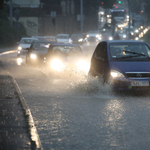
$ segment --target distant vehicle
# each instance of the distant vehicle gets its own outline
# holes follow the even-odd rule
[[[18,44],[17,58],[18,56],[19,58],[21,54],[22,55],[26,54],[27,50],[26,52],[26,48],[29,48],[30,47],[32,42],[34,41],[38,41],[38,38],[27,37],[23,37]]]
[[[121,40],[123,40],[127,39],[127,31],[125,30],[117,30],[117,32],[116,32],[119,36]]]
[[[86,37],[88,38],[89,37],[96,37],[100,42],[101,38],[101,34],[100,31],[96,30],[97,31],[90,31],[88,32]]]
[[[56,43],[52,41],[33,41],[30,47],[31,48],[27,48],[28,51],[26,55],[26,64],[33,65],[39,65],[44,64],[44,57],[48,50],[48,49],[51,44]]]
[[[94,31],[89,31],[87,34],[85,39],[83,40],[85,41],[84,44],[84,45],[91,46],[96,46],[102,39],[102,33],[101,35],[100,31],[96,31],[98,30]]]
[[[34,37],[41,41],[56,41],[55,36],[32,36]]]
[[[56,37],[56,41],[59,43],[72,44],[72,40],[70,38],[68,34],[57,34]]]
[[[113,40],[113,37],[111,33],[109,32],[105,32],[103,33],[102,34],[102,40]]]
[[[111,14],[112,20],[113,18],[116,22],[117,23],[126,22],[126,17],[127,13],[125,8],[113,8],[115,9],[111,9]]]
[[[103,41],[98,44],[94,52],[91,60],[91,64],[89,72],[90,77],[91,76],[97,76],[104,80],[102,82],[111,84],[113,88],[115,91],[120,90],[150,90],[150,47],[146,43],[141,41],[125,40],[120,40],[116,41],[112,40],[113,41]]]
[[[45,59],[45,63],[48,69],[50,74],[56,74],[60,73],[77,72],[83,71],[88,72],[89,66],[83,54],[82,50],[79,45],[75,44],[51,44],[47,53],[45,56],[44,61]]]
[[[83,34],[79,33],[76,33],[72,34],[70,38],[71,38],[72,42],[72,44],[77,44],[82,45],[84,41],[85,37]]]

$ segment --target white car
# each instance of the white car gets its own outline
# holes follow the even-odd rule
[[[26,52],[26,48],[29,48],[31,45],[32,41],[39,40],[37,38],[27,37],[23,37],[18,44],[18,50],[17,55],[18,57],[23,54],[26,54],[27,50]]]
[[[127,39],[127,31],[125,30],[117,30],[117,34],[118,34],[121,40],[123,40]]]
[[[70,39],[68,34],[57,34],[56,37],[56,41],[59,43],[72,44],[72,40]]]

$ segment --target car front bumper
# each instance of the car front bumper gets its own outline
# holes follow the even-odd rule
[[[130,80],[132,79],[127,79],[121,80],[121,79],[119,80],[113,79],[112,84],[111,84],[114,90],[150,90],[150,79],[144,80],[146,79],[137,80],[139,79],[132,80],[134,79]]]

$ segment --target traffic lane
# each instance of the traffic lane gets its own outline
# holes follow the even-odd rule
[[[149,95],[142,95],[136,96],[131,94],[129,95],[117,95],[112,92],[110,87],[108,86],[103,87],[95,78],[87,81],[84,77],[76,79],[59,79],[47,77],[34,67],[30,67],[25,65],[20,67],[16,66],[15,63],[10,64],[6,64],[7,69],[14,75],[30,108],[38,130],[42,144],[45,149],[53,148],[54,149],[149,149],[149,134],[150,130],[149,127],[150,123],[149,112]]]
[[[14,47],[1,47],[0,49],[0,53],[6,52],[17,51],[17,46],[12,46]]]

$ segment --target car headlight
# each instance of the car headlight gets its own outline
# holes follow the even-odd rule
[[[126,35],[123,35],[123,38],[126,38]]]
[[[22,47],[20,46],[18,46],[18,50],[22,50]]]
[[[136,36],[135,40],[139,40],[138,36],[137,38]]]
[[[97,34],[96,37],[99,38],[101,36]]]
[[[119,28],[121,28],[121,25],[118,25]]]
[[[87,71],[88,73],[90,66],[87,61],[83,60],[81,60],[77,62],[77,66],[79,70],[83,71]]]
[[[84,40],[82,38],[78,40],[78,42],[82,42]]]
[[[109,40],[113,40],[113,38],[111,37],[109,37]]]
[[[72,41],[73,40],[69,39],[69,43],[72,43]]]
[[[35,54],[31,54],[30,56],[32,59],[36,59],[37,56]]]
[[[53,59],[55,60],[52,60],[50,64],[51,68],[55,70],[60,71],[64,68],[64,64],[58,59]]]
[[[125,76],[123,74],[116,70],[111,70],[111,72],[110,73],[113,78],[125,78]]]

